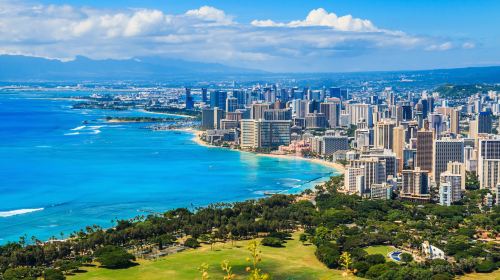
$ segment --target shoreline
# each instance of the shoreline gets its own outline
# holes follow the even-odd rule
[[[326,161],[316,158],[307,158],[289,154],[272,154],[258,153],[240,150],[233,149],[222,147],[214,146],[207,143],[200,139],[200,137],[203,133],[203,131],[195,129],[190,128],[188,129],[177,129],[177,131],[182,131],[187,132],[193,134],[192,141],[201,146],[212,148],[224,148],[233,151],[244,153],[249,153],[261,157],[267,157],[280,159],[309,161],[309,162],[325,166],[331,168],[335,171],[339,173],[345,173],[345,167],[339,163]]]
[[[192,119],[196,118],[195,116],[179,114],[172,113],[158,112],[148,111],[144,109],[138,109],[137,111],[150,114],[155,114],[166,115],[175,116],[183,118],[188,118]]]

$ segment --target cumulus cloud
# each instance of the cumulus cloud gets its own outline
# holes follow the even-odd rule
[[[444,51],[449,50],[453,48],[453,44],[450,42],[445,42],[441,44],[433,44],[427,47],[426,50],[431,51]]]
[[[354,18],[352,15],[338,16],[334,13],[328,13],[324,8],[318,8],[310,11],[305,20],[298,20],[285,23],[278,23],[271,20],[255,20],[251,22],[252,25],[260,27],[293,27],[316,26],[321,26],[330,27],[336,30],[343,31],[366,32],[370,32],[379,31],[379,29],[373,25],[371,21],[366,19]]]
[[[321,8],[310,11],[305,19],[282,23],[271,20],[255,20],[250,23],[238,23],[234,17],[215,7],[205,6],[178,14],[168,14],[158,9],[119,9],[115,10],[63,5],[45,5],[6,0],[0,0],[0,53],[9,54],[21,54],[69,60],[80,54],[95,59],[118,59],[148,56],[161,56],[208,62],[217,62],[239,66],[258,68],[269,70],[287,70],[291,64],[302,66],[304,62],[322,64],[325,60],[340,57],[353,57],[366,54],[377,50],[444,50],[452,47],[451,43],[425,37],[408,35],[403,32],[379,28],[369,20],[354,17],[350,15],[338,16]],[[474,43],[464,44],[461,48],[471,48]]]
[[[466,42],[462,44],[462,48],[467,49],[472,49],[476,47],[476,45],[474,43],[470,42]]]
[[[233,24],[233,17],[231,16],[226,15],[224,11],[215,8],[210,6],[203,6],[198,9],[194,9],[186,11],[186,15],[189,16],[195,17],[203,20],[212,21],[219,24],[226,25]]]

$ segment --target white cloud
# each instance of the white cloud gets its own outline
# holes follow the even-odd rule
[[[476,47],[476,45],[474,43],[470,42],[466,42],[462,44],[462,48],[467,49],[472,49]]]
[[[195,9],[189,10],[185,13],[188,17],[189,16],[195,17],[203,20],[212,21],[220,24],[227,25],[232,24],[234,19],[230,16],[226,15],[224,11],[215,8],[210,6],[203,6],[198,9]]]
[[[340,58],[355,57],[379,51],[432,50],[450,49],[453,43],[433,38],[414,36],[398,31],[379,28],[369,20],[354,17],[350,15],[340,16],[322,9],[312,10],[305,19],[281,23],[270,20],[256,20],[249,23],[237,23],[234,17],[217,8],[205,6],[178,14],[168,14],[158,9],[121,9],[115,10],[77,7],[66,5],[34,5],[27,2],[0,0],[0,52],[10,54],[23,54],[50,58],[69,59],[81,55],[96,59],[112,58],[116,59],[146,56],[164,56],[190,60],[222,63],[245,67],[262,68],[266,70],[289,70],[289,65],[297,65],[301,67],[304,63],[322,65],[326,61]],[[467,49],[470,45],[453,42]]]
[[[342,31],[365,32],[371,32],[380,31],[370,20],[351,17],[353,15],[338,16],[334,13],[329,13],[321,7],[310,11],[305,20],[298,20],[285,23],[278,23],[271,20],[255,20],[250,24],[260,27],[293,27],[316,26],[330,27],[336,30]]]
[[[450,42],[444,42],[446,43],[438,44],[433,44],[427,47],[426,50],[431,51],[444,51],[452,49],[454,47],[452,43]]]

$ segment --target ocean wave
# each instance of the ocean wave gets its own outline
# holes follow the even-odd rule
[[[101,133],[101,131],[97,129],[98,130],[92,130],[91,134],[97,134]]]
[[[38,148],[52,148],[52,146],[44,145],[41,145],[37,146],[34,147]]]
[[[87,127],[85,126],[79,126],[70,130],[76,131],[81,130]]]
[[[6,211],[0,211],[0,217],[3,218],[9,217],[12,216],[25,214],[33,212],[40,211],[44,210],[44,208],[33,208],[31,209],[21,209]]]
[[[73,132],[71,133],[66,133],[64,134],[65,136],[78,135],[81,133],[79,132]]]

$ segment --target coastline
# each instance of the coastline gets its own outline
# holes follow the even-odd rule
[[[309,162],[329,167],[330,168],[339,173],[345,173],[345,167],[338,163],[334,162],[330,162],[315,158],[307,158],[289,154],[271,154],[248,152],[250,151],[236,150],[227,148],[227,149],[243,153],[250,153],[260,157],[267,157],[280,159],[293,160],[298,160],[309,161]],[[188,128],[190,129],[177,129],[177,131],[182,131],[187,132],[193,134],[192,141],[201,146],[212,148],[222,148],[224,147],[219,147],[208,144],[199,138],[204,132],[196,129]]]
[[[157,112],[149,111],[142,109],[140,109],[136,111],[138,111],[144,113],[154,114],[167,115],[180,117],[185,118],[192,118],[190,119],[197,118],[194,116],[179,114],[169,113],[161,112]]]

